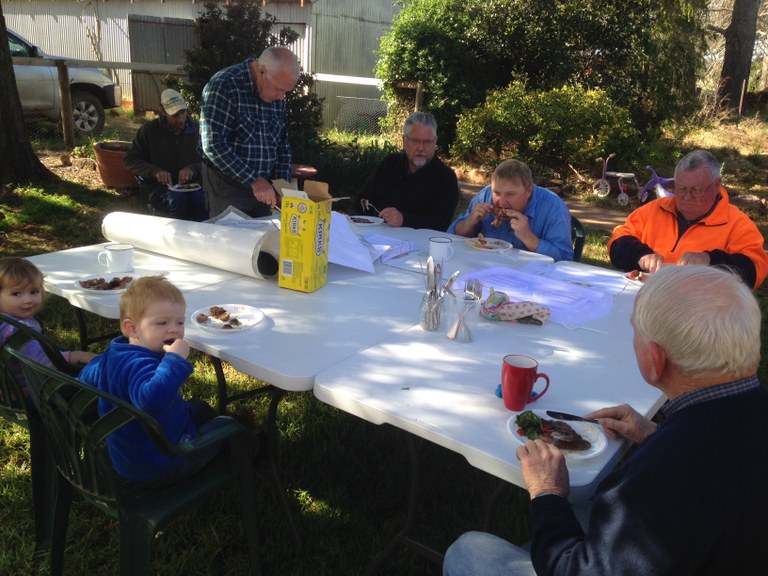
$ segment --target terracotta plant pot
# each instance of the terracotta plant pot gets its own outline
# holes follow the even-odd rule
[[[105,141],[96,143],[93,147],[96,157],[97,169],[104,184],[109,187],[120,188],[138,188],[138,184],[133,174],[125,167],[123,162],[127,152],[130,149],[131,143],[126,141]]]

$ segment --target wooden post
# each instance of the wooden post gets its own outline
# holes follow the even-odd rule
[[[74,149],[75,145],[74,128],[74,123],[71,96],[69,85],[69,79],[68,68],[63,60],[56,60],[56,65],[58,72],[59,89],[60,95],[61,111],[61,115],[65,147],[70,150]]]
[[[739,102],[738,111],[738,117],[741,117],[742,113],[743,103],[745,95],[747,84],[747,79],[744,79],[742,85],[741,93]]]
[[[415,108],[414,109],[415,113],[420,111],[423,99],[423,91],[424,85],[422,81],[417,81],[416,85]]]

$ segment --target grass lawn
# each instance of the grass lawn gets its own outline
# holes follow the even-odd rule
[[[404,523],[411,472],[403,433],[388,426],[378,427],[320,403],[310,393],[289,393],[281,404],[278,415],[280,468],[305,546],[301,551],[296,548],[276,497],[275,486],[265,466],[257,469],[256,486],[262,514],[262,559],[266,573],[282,576],[358,575]],[[0,198],[0,238],[0,256],[25,256],[102,241],[100,225],[103,214],[116,210],[135,210],[138,204],[131,196],[83,183],[53,182],[43,187],[22,187]],[[462,457],[429,443],[418,442],[422,467],[421,504],[414,536],[442,552],[463,531],[482,528],[485,502],[497,484],[494,478],[471,467]],[[248,573],[247,551],[240,516],[229,493],[203,504],[197,512],[179,519],[157,538],[152,567],[153,573],[237,575]],[[28,436],[23,430],[0,419],[0,574],[47,574],[47,559],[33,560],[33,547]],[[116,575],[117,523],[83,502],[76,502],[70,520],[66,558],[66,574]],[[496,533],[517,543],[527,542],[530,535],[525,491],[511,486],[497,506]],[[68,347],[76,346],[75,318],[67,302],[51,295],[40,317],[55,340]],[[201,354],[191,355],[195,370],[184,392],[215,403],[215,376],[211,365]],[[406,550],[399,550],[381,573],[401,576],[429,574],[422,561]],[[583,261],[607,267],[607,231],[589,230]],[[234,416],[249,425],[260,426],[266,420],[267,400],[256,400],[233,405]],[[733,153],[739,160],[751,158],[750,166],[760,165],[761,175],[749,174],[765,188],[768,163],[764,153]],[[231,387],[249,388],[255,381],[225,366]],[[115,328],[107,321],[92,317],[93,330]],[[765,287],[757,292],[764,311],[768,297]],[[130,133],[114,131],[118,139],[130,139]],[[766,382],[766,364],[759,371]]]

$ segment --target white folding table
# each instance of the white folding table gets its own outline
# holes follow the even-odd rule
[[[188,313],[206,306],[238,303],[260,308],[266,316],[259,324],[248,330],[229,333],[223,331],[209,332],[188,321],[184,337],[192,347],[211,356],[217,374],[219,409],[224,412],[228,403],[244,397],[267,393],[271,396],[267,425],[270,466],[295,539],[300,540],[278,472],[276,460],[276,408],[286,391],[311,391],[318,372],[418,323],[418,309],[425,286],[422,264],[426,262],[430,236],[443,235],[434,231],[381,226],[358,230],[361,234],[374,233],[413,242],[419,250],[390,265],[376,264],[375,274],[329,264],[327,286],[309,294],[278,288],[276,279],[261,280],[156,253],[135,250],[135,269],[140,275],[163,274],[184,292]],[[83,310],[110,319],[119,318],[119,293],[84,291],[77,281],[97,276],[110,277],[96,259],[104,243],[34,256],[29,258],[44,274],[47,291],[67,299],[74,308],[80,331],[81,346],[85,347],[105,337],[88,337]],[[454,236],[456,252],[451,268],[503,263],[520,266],[531,261],[550,262],[548,257],[517,251],[485,253],[468,248],[461,238]],[[263,387],[232,396],[228,392],[220,360],[227,361],[236,369],[268,383]]]
[[[521,442],[509,431],[508,422],[513,415],[494,393],[500,381],[502,359],[505,354],[525,354],[539,361],[539,370],[549,375],[551,383],[548,393],[528,407],[541,410],[550,409],[581,414],[606,406],[628,403],[645,416],[653,416],[665,399],[662,393],[645,382],[638,369],[633,351],[630,317],[637,286],[629,283],[622,292],[614,296],[609,310],[600,317],[576,326],[549,323],[539,326],[481,320],[472,343],[460,343],[447,339],[443,333],[427,332],[415,326],[322,371],[315,378],[314,394],[320,400],[375,424],[388,424],[463,455],[471,465],[514,485],[524,487],[520,465],[514,452]],[[582,502],[590,498],[600,480],[613,468],[623,452],[624,443],[608,439],[605,451],[586,460],[568,460],[572,502]],[[413,518],[409,517],[405,528],[369,569],[372,573],[397,544],[407,545],[433,559],[438,558],[407,536]],[[588,282],[591,270],[605,276],[606,270],[575,263],[554,264],[583,272],[582,281]],[[412,485],[411,495],[414,499],[418,488]]]

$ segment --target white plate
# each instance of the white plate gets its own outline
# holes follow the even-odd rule
[[[109,273],[95,274],[91,276],[77,280],[73,283],[75,287],[89,294],[98,295],[120,294],[124,292],[133,282],[139,278],[149,276],[165,276],[169,273],[166,271],[143,269],[137,269],[132,271],[117,273]],[[108,290],[101,290],[83,287],[81,282],[98,278],[102,278],[106,281],[110,281],[114,278],[121,278],[129,276],[133,279],[124,287]]]
[[[237,332],[245,330],[257,324],[264,318],[264,314],[260,309],[246,305],[238,304],[220,304],[205,307],[195,311],[191,316],[192,323],[204,329],[217,332]],[[227,323],[210,316],[210,307],[217,306],[224,309],[240,321],[240,326],[232,326],[226,329],[224,327]],[[202,314],[208,316],[208,319],[204,322],[197,321],[197,317]]]
[[[640,272],[640,276],[636,278],[631,277],[631,273],[626,273],[625,278],[638,285],[642,286],[649,275],[649,273],[645,272]]]
[[[478,238],[469,238],[464,241],[469,246],[479,250],[492,251],[506,250],[512,248],[511,243],[500,239],[489,238],[485,238],[485,243],[481,244]]]
[[[607,439],[600,426],[589,422],[568,421],[567,423],[579,434],[593,445],[589,449],[582,451],[577,451],[561,450],[566,458],[572,460],[582,460],[594,457],[602,453],[607,448]],[[516,412],[507,420],[507,429],[511,436],[521,444],[524,444],[527,439],[527,436],[521,436],[517,433],[518,427],[516,423],[516,417],[522,412]],[[545,410],[530,410],[543,419],[552,420],[557,420],[547,415]]]
[[[350,221],[354,224],[358,226],[375,226],[380,225],[384,223],[383,219],[379,217],[365,216],[350,216]]]
[[[111,273],[100,275],[96,275],[81,279],[74,282],[75,287],[90,294],[98,295],[119,294],[123,293],[132,283],[137,277],[131,272],[128,273]],[[123,278],[125,277],[131,277],[131,280],[123,287],[106,290],[104,289],[88,288],[82,285],[81,282],[97,279],[102,279],[109,282],[115,278]]]
[[[180,184],[169,186],[168,189],[175,192],[192,192],[197,191],[201,189],[200,185],[196,183],[187,184],[181,185]]]

